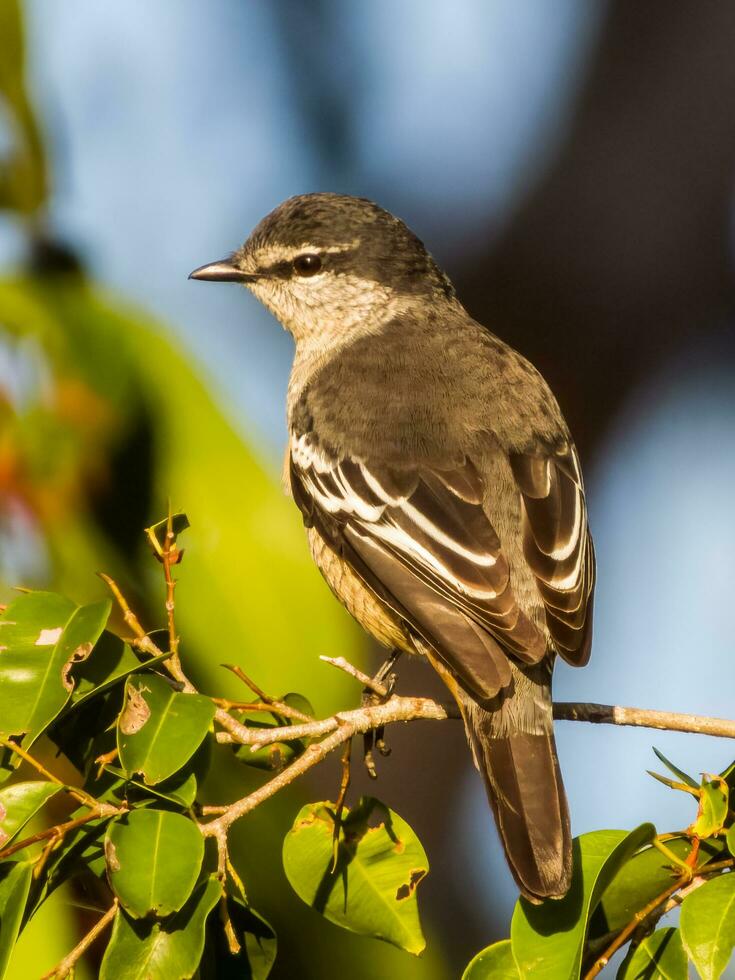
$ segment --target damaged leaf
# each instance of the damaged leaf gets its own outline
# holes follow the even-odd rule
[[[353,811],[343,810],[336,864],[333,869],[334,806],[330,803],[317,803],[303,807],[284,841],[283,854],[284,869],[291,885],[302,899],[331,921],[351,931],[381,939],[417,955],[426,948],[418,913],[416,887],[428,872],[428,861],[422,846],[411,828],[400,816],[375,799],[366,796]]]
[[[72,666],[89,656],[103,629],[109,615],[110,602],[106,600],[81,607],[54,593],[32,592],[23,595],[13,602],[0,617],[0,734],[6,736],[27,734],[33,740],[51,723],[64,707],[73,691]]]
[[[214,717],[215,707],[212,701],[203,695],[179,693],[173,689],[165,679],[155,673],[139,673],[128,677],[125,688],[125,705],[118,722],[117,745],[122,768],[129,774],[142,773],[145,783],[154,785],[172,775],[184,766],[200,746],[208,731]]]
[[[723,827],[727,817],[729,801],[729,786],[721,776],[715,776],[710,779],[703,778],[700,789],[699,811],[696,819],[692,827],[692,831],[698,838],[706,838],[716,835]]]

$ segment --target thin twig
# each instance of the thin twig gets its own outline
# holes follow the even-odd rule
[[[691,877],[685,875],[675,881],[662,892],[648,903],[644,908],[637,912],[623,930],[618,934],[604,951],[595,961],[584,976],[584,980],[593,980],[608,963],[617,950],[623,946],[642,922],[675,892],[692,881]]]
[[[227,711],[235,710],[245,712],[278,714],[288,718],[301,721],[311,721],[310,716],[282,702],[254,702],[234,701],[224,698],[212,697],[211,699],[215,705]]]
[[[386,697],[388,694],[388,688],[353,665],[343,657],[332,658],[324,655],[320,655],[319,659],[324,662],[344,671],[381,697]]]
[[[294,717],[306,722],[314,720],[311,716],[292,708],[282,701],[274,698],[269,695],[256,684],[243,670],[240,666],[231,664],[222,664],[223,667],[229,670],[252,690],[255,695],[260,698],[262,702],[271,706],[276,712],[288,717]]]
[[[557,702],[553,706],[555,719],[564,720],[649,728],[672,731],[705,734],[722,737],[735,738],[735,721],[731,720],[690,714],[590,703],[579,703]]]
[[[61,980],[71,974],[76,963],[101,933],[113,920],[116,914],[119,903],[116,897],[112,905],[69,954],[63,958],[57,966],[41,978],[41,980]]]
[[[175,593],[176,581],[173,576],[172,566],[180,561],[182,554],[177,547],[173,529],[171,507],[169,503],[166,532],[161,555],[166,586],[166,599],[165,604],[168,625],[170,661],[172,672],[182,672],[181,664],[179,656],[179,638],[176,627],[175,618]]]
[[[385,702],[377,705],[367,705],[360,708],[339,712],[325,719],[302,724],[263,729],[246,728],[246,737],[242,743],[251,745],[252,752],[276,742],[319,737],[329,734],[344,725],[355,725],[355,731],[360,734],[393,722],[419,720],[442,720],[459,716],[458,707],[453,703],[442,704],[426,698],[394,696]],[[218,742],[240,742],[241,739],[225,733],[217,733]]]
[[[85,815],[36,833],[20,841],[10,845],[0,850],[0,861],[36,843],[53,838],[61,838],[71,831],[91,821],[119,814],[121,810],[109,804],[100,804],[97,809],[91,811]]]
[[[19,745],[10,739],[0,737],[0,744],[18,755],[47,779],[56,784],[62,789],[77,800],[82,805],[93,808],[99,805],[96,799],[82,790],[65,783],[44,766]]]

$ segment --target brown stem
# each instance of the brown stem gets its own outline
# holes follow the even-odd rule
[[[122,811],[115,807],[107,804],[102,804],[96,809],[83,816],[74,819],[39,832],[0,850],[0,861],[40,841],[58,838],[60,839],[72,830],[89,822],[104,817],[113,816]]]
[[[47,779],[57,785],[83,805],[89,807],[99,807],[98,801],[81,789],[68,785],[52,773],[14,741],[0,737],[0,744],[18,755]]]
[[[261,702],[271,706],[271,709],[287,717],[293,717],[305,722],[313,721],[313,718],[309,715],[292,708],[283,702],[270,696],[257,685],[238,665],[228,664],[221,665],[229,670],[251,689],[256,696],[260,698]]]
[[[61,980],[71,974],[76,963],[106,927],[111,924],[117,911],[119,903],[116,897],[112,905],[67,956],[64,957],[56,967],[42,977],[41,980]]]
[[[685,875],[676,881],[647,904],[644,908],[637,912],[623,930],[618,934],[604,951],[595,961],[584,977],[584,980],[591,980],[598,975],[607,964],[616,951],[624,945],[643,921],[674,893],[692,881],[691,876]]]

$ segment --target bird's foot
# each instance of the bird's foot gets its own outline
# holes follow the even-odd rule
[[[371,680],[371,685],[364,688],[362,695],[362,707],[369,707],[384,703],[391,697],[394,692],[397,678],[393,668],[400,654],[400,650],[394,650]],[[390,755],[391,749],[385,744],[384,731],[384,725],[364,733],[364,764],[371,778],[377,778],[374,756],[375,749],[384,757]]]

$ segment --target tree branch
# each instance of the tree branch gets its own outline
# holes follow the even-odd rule
[[[456,719],[460,717],[456,704],[437,702],[427,698],[394,696],[382,704],[337,713],[329,718],[300,724],[261,729],[247,728],[236,723],[238,730],[227,724],[228,731],[216,733],[218,742],[250,745],[253,751],[277,742],[324,737],[346,724],[356,726],[355,733],[359,734],[396,721]],[[735,738],[735,721],[698,715],[589,703],[559,702],[553,705],[554,718],[558,720],[640,727]]]
[[[640,727],[679,732],[703,734],[720,737],[735,738],[735,721],[731,720],[690,714],[590,703],[559,702],[554,704],[554,718],[558,720],[573,721],[581,721],[599,724]]]

